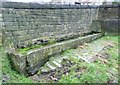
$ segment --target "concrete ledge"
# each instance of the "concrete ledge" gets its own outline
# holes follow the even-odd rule
[[[23,55],[14,51],[7,51],[8,57],[10,57],[10,58],[14,65],[13,65],[17,71],[23,74],[27,75],[31,75],[35,74],[46,61],[50,59],[49,58],[50,56],[55,54],[58,53],[59,53],[68,49],[77,47],[79,45],[85,42],[89,42],[96,39],[101,37],[102,36],[104,35],[102,33],[98,33],[96,34],[88,35],[83,37],[79,37],[79,38],[66,41],[60,43],[52,44],[54,45],[45,46],[41,48],[39,48],[33,49],[29,51],[25,54]]]

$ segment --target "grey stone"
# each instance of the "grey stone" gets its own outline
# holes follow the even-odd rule
[[[8,50],[7,54],[9,59],[10,59],[15,70],[16,70],[22,74],[26,75],[27,76],[28,75],[26,69],[26,56],[25,56],[21,54],[19,54],[16,52],[11,51],[11,50],[12,49]]]
[[[90,30],[90,26],[92,22],[92,19],[95,19],[93,18],[90,18],[91,15],[93,17],[93,13],[92,15],[91,10],[93,11],[97,11],[94,9],[95,10],[91,9],[61,9],[63,10],[55,9],[54,10],[48,9],[45,10],[39,9],[40,10],[36,9],[32,10],[28,9],[11,9],[7,8],[9,9],[4,9],[3,16],[2,16],[3,18],[5,29],[6,30],[10,33],[14,33],[11,35],[16,38],[24,43],[26,43],[22,46],[29,47],[29,43],[27,43],[26,42],[26,40],[30,40],[32,41],[33,39],[40,38],[45,41],[41,42],[46,45],[49,42],[46,40],[49,39],[49,41],[51,37],[55,37],[56,41],[63,41],[78,37],[80,36],[77,34],[73,34],[79,31],[81,31],[83,32],[79,34],[81,35],[89,31],[90,32],[94,30],[95,31],[100,32],[100,28],[99,26],[95,26],[94,28],[91,26],[93,28],[91,29]],[[18,44],[14,46],[21,47],[21,45],[17,43],[16,44]],[[37,44],[42,44],[38,42],[36,42],[34,43]],[[71,35],[68,34],[72,32],[74,33]],[[77,17],[80,16],[81,18]],[[96,25],[96,24],[92,24],[94,25]],[[30,43],[31,45],[32,43],[32,42]],[[15,44],[14,42],[12,43]],[[8,13],[9,11],[9,15]],[[18,34],[17,32],[18,30]],[[17,42],[17,40],[15,41]],[[63,36],[64,35],[66,36]]]
[[[40,48],[33,49],[29,51],[24,55],[19,55],[19,53],[8,51],[7,53],[11,60],[14,64],[15,69],[21,73],[26,74],[26,73],[33,74],[38,71],[40,67],[44,64],[49,57],[51,55],[59,53],[66,50],[67,49],[74,48],[81,44],[85,42],[89,42],[96,39],[101,37],[104,34],[99,34],[96,32],[104,33],[105,30],[109,33],[113,32],[117,33],[118,24],[117,19],[118,21],[118,10],[115,6],[115,8],[107,8],[106,7],[107,11],[103,8],[92,8],[88,7],[78,8],[74,8],[77,6],[73,6],[74,9],[69,9],[69,7],[67,6],[61,6],[65,9],[57,9],[59,8],[53,9],[47,9],[51,6],[45,7],[47,6],[42,7],[46,9],[24,9],[21,8],[27,7],[29,8],[29,4],[23,4],[23,7],[19,7],[22,9],[11,8],[6,8],[0,9],[2,11],[2,15],[0,15],[0,22],[1,20],[3,25],[0,29],[0,32],[2,28],[2,39],[3,43],[6,48],[11,48],[11,47],[16,49],[20,48],[29,47],[33,45],[43,44],[44,46]],[[93,32],[98,34],[89,35],[84,37],[79,37],[89,33]],[[60,43],[56,43],[49,45],[48,45],[51,40],[57,41]],[[9,3],[5,3],[7,4],[5,5],[9,7]],[[17,6],[18,5],[14,4],[13,7]]]
[[[61,67],[61,64],[57,63],[59,62],[53,61],[51,62],[54,63],[56,66]]]

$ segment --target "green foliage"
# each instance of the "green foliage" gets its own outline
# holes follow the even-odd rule
[[[66,55],[72,56],[70,55],[72,54],[68,54],[74,51],[74,49],[68,49],[70,50],[66,50],[61,54]]]
[[[84,82],[93,83],[104,83],[108,80],[109,76],[110,75],[106,72],[108,68],[106,67],[108,66],[104,66],[101,64],[99,64],[95,63],[97,64],[92,63],[92,64],[83,63],[81,62],[82,65],[77,66],[79,65],[74,66],[74,68],[70,67],[72,68],[70,73],[67,75],[62,75],[62,77],[59,81],[59,83],[63,83],[61,82],[66,83],[86,83]],[[84,67],[85,68],[86,66],[86,69],[83,74],[80,75],[80,78],[78,78],[75,76],[79,74],[75,74],[77,73],[73,70],[77,67],[78,68],[83,68]],[[85,66],[82,66],[83,65]]]
[[[108,79],[108,75],[106,71],[107,71],[107,67],[100,64],[94,63],[96,64],[92,63],[88,65],[87,64],[87,68],[85,74],[84,72],[80,79],[80,82],[86,83],[84,82],[93,83],[105,83]]]
[[[48,44],[53,44],[57,42],[53,39],[49,39],[51,40],[48,40]]]
[[[80,83],[78,78],[77,78],[74,76],[75,72],[74,71],[70,72],[66,77],[66,75],[62,75],[62,77],[59,81],[59,83]]]
[[[112,36],[114,35],[110,36],[108,35],[103,37],[100,39],[106,40],[110,40],[116,43],[118,43],[118,38],[120,38],[120,36]]]

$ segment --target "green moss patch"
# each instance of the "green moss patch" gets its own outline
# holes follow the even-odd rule
[[[32,45],[34,46],[23,48],[15,50],[20,53],[24,54],[28,51],[32,49],[44,47],[41,45]]]

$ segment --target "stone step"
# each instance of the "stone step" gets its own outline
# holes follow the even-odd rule
[[[48,67],[44,65],[45,66],[41,67],[41,72],[44,73],[42,72],[46,72],[50,71],[50,67],[49,69]]]
[[[49,64],[54,67],[57,68],[58,66],[57,65],[52,62],[54,61],[49,61]]]
[[[52,57],[48,60],[51,61],[56,61],[60,63],[61,63],[63,59],[64,58],[60,55]]]
[[[64,58],[65,58],[66,60],[67,56],[63,56],[59,55],[61,56],[51,57],[48,62],[44,64],[45,65],[41,68],[41,72],[47,72],[45,71],[55,70],[57,68],[62,66],[61,63]],[[47,66],[47,70],[46,68]],[[48,70],[48,68],[49,68],[49,69]]]
[[[61,64],[55,61],[51,61],[58,67],[61,67]]]
[[[82,56],[79,56],[77,57],[88,63],[92,63],[90,61]]]
[[[56,67],[52,65],[48,62],[47,61],[46,65],[49,69],[50,67],[50,70],[55,70]]]

